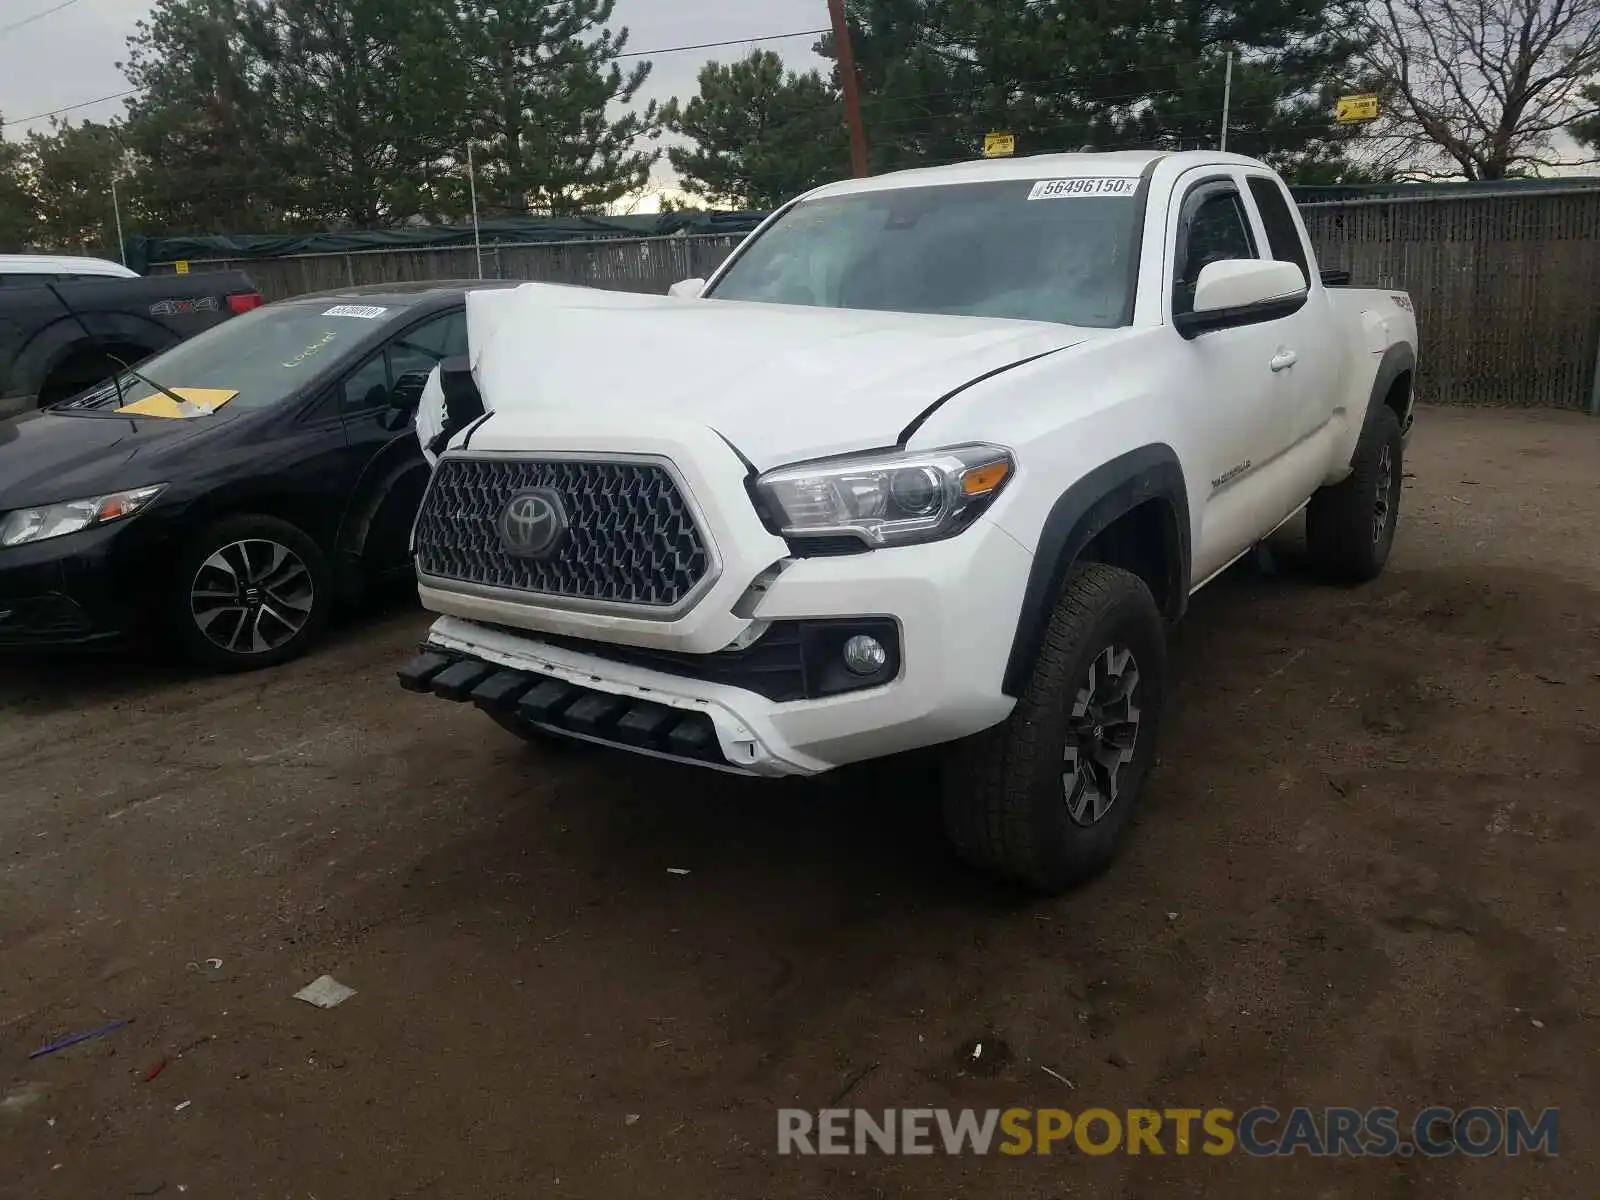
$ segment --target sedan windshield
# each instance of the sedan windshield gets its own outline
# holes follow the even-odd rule
[[[338,360],[399,310],[321,302],[270,305],[228,320],[137,365],[138,373],[152,382],[209,407],[225,403],[234,408],[261,408],[280,402],[327,365]],[[61,407],[104,409],[118,406],[117,385],[124,405],[135,405],[150,399],[159,390],[126,373],[115,384],[108,381]]]
[[[707,295],[720,299],[838,308],[1010,318],[1099,327],[1126,324],[1132,287],[1138,205],[1135,180],[1120,179],[1014,180],[894,189],[815,199],[798,204],[747,246]]]

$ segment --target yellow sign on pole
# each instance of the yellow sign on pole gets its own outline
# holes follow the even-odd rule
[[[185,275],[189,273],[189,262],[186,260],[178,260],[175,264],[175,273],[181,275]]]
[[[1014,156],[1016,143],[1014,134],[1002,132],[992,132],[986,135],[984,147],[984,155],[989,158]]]
[[[1336,121],[1340,123],[1356,123],[1376,120],[1379,115],[1379,97],[1374,94],[1358,94],[1339,97],[1336,107]]]

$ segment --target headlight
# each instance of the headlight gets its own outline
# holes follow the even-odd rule
[[[968,526],[996,497],[1015,469],[1011,454],[996,446],[977,444],[917,453],[895,452],[784,467],[760,476],[755,485],[781,526],[782,536],[801,539],[827,535],[856,535],[872,547],[926,542],[952,536]]]
[[[136,489],[33,508],[15,510],[0,517],[0,547],[10,547],[62,536],[129,517],[142,510],[164,490],[166,484],[157,484]]]

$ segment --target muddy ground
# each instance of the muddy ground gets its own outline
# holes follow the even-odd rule
[[[411,607],[340,633],[308,662],[244,679],[201,679],[137,663],[0,666],[0,1195],[24,1197],[884,1197],[1536,1197],[1596,1195],[1600,1098],[1600,902],[1593,878],[1600,856],[1600,423],[1573,416],[1434,411],[1418,422],[1397,552],[1381,582],[1348,592],[1315,585],[1295,566],[1292,534],[1278,576],[1240,569],[1199,597],[1175,644],[1176,694],[1163,757],[1124,855],[1109,875],[1066,898],[1045,903],[1001,893],[955,865],[939,839],[924,765],[897,761],[807,784],[746,781],[606,756],[556,755],[524,747],[474,711],[398,692],[392,674],[427,626]],[[777,1158],[775,1109],[825,1106],[853,1083],[846,1104],[879,1107],[1375,1105],[1561,1107],[1557,1158],[1327,1161],[1189,1157]],[[290,999],[325,971],[358,991],[329,1012]],[[967,1069],[960,1048],[976,1038],[1005,1041],[1013,1057],[993,1075]],[[119,1018],[132,1023],[93,1042],[30,1062],[36,1047]]]

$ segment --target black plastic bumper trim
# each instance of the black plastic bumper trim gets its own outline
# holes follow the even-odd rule
[[[532,685],[532,681],[526,673],[500,668],[473,689],[470,699],[481,707],[504,711],[511,710]]]
[[[469,698],[473,690],[495,671],[489,664],[469,659],[463,659],[454,663],[434,676],[430,685],[434,694],[451,701],[464,702]]]
[[[455,661],[452,657],[440,653],[424,651],[412,659],[398,670],[399,685],[404,689],[416,693],[430,693],[432,679]]]
[[[511,713],[532,726],[588,741],[644,752],[657,757],[742,772],[724,757],[709,714],[588,688],[535,672],[508,668],[450,651],[428,648],[398,671],[401,687],[455,701],[472,700],[480,709]]]

